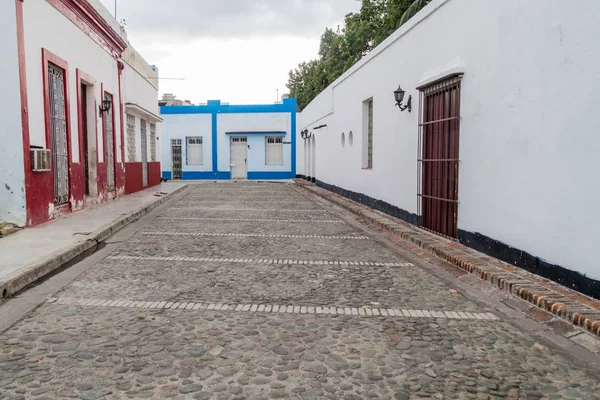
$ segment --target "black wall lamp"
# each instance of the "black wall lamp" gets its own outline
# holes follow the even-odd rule
[[[301,136],[303,139],[307,139],[311,137],[312,136],[312,132],[309,132],[308,129],[305,129],[300,132]]]
[[[104,100],[103,100],[101,105],[99,106],[100,118],[101,116],[102,118],[103,112],[109,112],[112,104],[112,100],[110,99],[106,99]]]
[[[407,109],[410,113],[411,111],[411,103],[412,97],[413,96],[409,95],[406,105],[403,106],[402,103],[403,100],[405,95],[405,91],[399,86],[397,90],[394,91],[394,97],[396,102],[396,106],[398,106],[401,112]]]

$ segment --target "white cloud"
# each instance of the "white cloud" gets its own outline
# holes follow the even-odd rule
[[[160,93],[175,93],[179,99],[188,99],[195,103],[204,102],[209,99],[218,99],[236,104],[250,104],[271,103],[275,101],[277,88],[280,95],[288,90],[285,86],[289,70],[296,67],[299,62],[308,60],[317,56],[320,35],[327,26],[334,26],[342,22],[346,13],[359,9],[360,2],[351,0],[118,0],[117,17],[127,20],[127,30],[130,41],[149,63],[157,65],[162,78],[184,78],[185,80],[160,80]],[[114,10],[114,0],[101,0],[108,10]]]

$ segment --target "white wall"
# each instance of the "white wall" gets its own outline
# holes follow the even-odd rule
[[[2,5],[3,10],[0,14],[0,45],[3,55],[0,64],[0,108],[2,115],[2,127],[0,131],[0,152],[2,159],[0,163],[0,222],[7,222],[22,226],[26,224],[23,147],[21,117],[21,103],[17,43],[16,13],[14,1],[9,1]]]
[[[212,114],[166,114],[161,117],[165,120],[162,124],[162,134],[159,141],[161,154],[160,158],[162,171],[171,171],[171,139],[182,139],[182,157],[183,171],[212,171]],[[187,166],[185,154],[186,148],[186,136],[202,136],[203,144],[203,165],[199,166]]]
[[[597,227],[600,223],[598,173],[600,169],[600,84],[600,56],[592,39],[600,36],[600,1],[581,0],[566,7],[560,0],[547,0],[541,8],[537,2],[461,0],[435,0],[332,85],[299,115],[298,130],[326,123],[328,127],[327,135],[317,131],[317,179],[388,202],[407,211],[416,212],[417,143],[419,104],[417,86],[428,78],[450,70],[464,70],[461,101],[460,185],[459,229],[478,232],[559,265],[600,280],[600,268],[595,257],[595,250],[600,240]],[[374,158],[372,170],[361,170],[362,102],[371,97],[374,101]],[[399,84],[413,97],[413,112],[400,112],[394,105],[393,92]],[[341,132],[354,132],[354,146],[341,148]],[[298,160],[302,159],[303,142],[298,138]]]
[[[284,131],[286,134],[283,139],[284,142],[291,142],[291,117],[290,113],[228,113],[217,115],[218,155],[218,171],[230,171],[230,139],[226,132],[255,132]],[[249,147],[248,152],[248,171],[252,172],[265,171],[290,171],[291,167],[291,157],[290,144],[283,144],[283,166],[265,166],[265,135],[247,134]]]
[[[120,122],[118,108],[119,102],[117,61],[113,58],[88,36],[46,1],[35,1],[31,2],[23,2],[29,109],[30,139],[31,145],[47,147],[45,136],[45,124],[42,72],[42,60],[41,49],[45,48],[69,63],[69,80],[68,85],[70,100],[71,156],[72,162],[79,162],[79,145],[77,123],[76,68],[79,68],[96,79],[95,97],[99,105],[101,100],[100,87],[101,83],[114,94],[114,103],[115,133],[117,148],[121,147]],[[100,163],[104,160],[104,148],[102,140],[102,118],[97,118],[98,148]],[[121,151],[117,151],[116,160],[121,163]]]
[[[126,103],[133,103],[156,115],[159,115],[158,98],[158,91],[153,85],[151,81],[147,79],[131,65],[125,62],[125,67],[123,74],[124,98]]]

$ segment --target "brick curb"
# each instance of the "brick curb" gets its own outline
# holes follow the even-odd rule
[[[24,288],[50,274],[54,271],[60,268],[76,257],[97,246],[118,231],[127,225],[163,203],[188,187],[184,185],[148,204],[102,226],[91,234],[86,241],[64,247],[41,260],[30,264],[16,271],[4,278],[0,280],[0,295],[4,294],[6,289],[6,298],[10,297]]]
[[[366,219],[406,241],[426,251],[483,280],[488,282],[509,293],[533,304],[537,307],[590,332],[600,338],[600,302],[551,281],[485,255],[454,241],[432,234],[398,219],[312,184],[301,182],[297,182],[299,190],[306,190],[355,214]]]

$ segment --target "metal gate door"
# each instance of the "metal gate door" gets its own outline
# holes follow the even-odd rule
[[[115,174],[114,151],[113,115],[113,107],[110,107],[110,110],[104,112],[105,146],[105,160],[107,172],[107,191],[115,191]],[[104,94],[104,100],[108,100],[112,103],[112,97],[113,96],[106,92]]]
[[[171,146],[172,166],[171,164],[172,170],[172,180],[178,179],[182,179],[182,139],[171,139]]]
[[[140,120],[141,134],[141,147],[142,169],[143,187],[148,186],[148,167],[147,144],[147,124],[146,120],[142,119]]]
[[[231,179],[247,179],[247,137],[231,137],[230,148],[231,146]]]
[[[49,63],[48,68],[49,99],[51,140],[52,146],[54,190],[54,204],[58,205],[67,203],[69,196],[68,155],[68,146],[66,124],[66,112],[65,93],[64,70]]]
[[[443,81],[421,88],[421,121],[419,129],[419,165],[418,172],[419,192],[418,213],[421,218],[421,225],[425,228],[453,238],[458,238],[458,198],[460,103],[461,76],[455,76]]]

